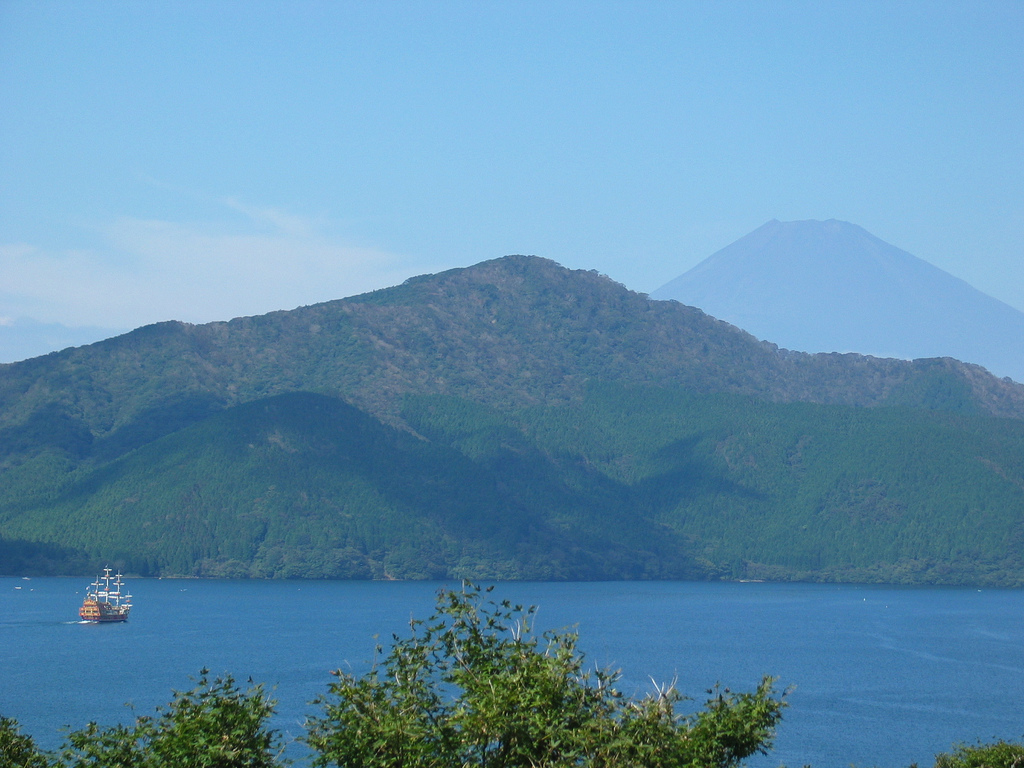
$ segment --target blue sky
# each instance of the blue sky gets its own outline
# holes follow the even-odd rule
[[[770,218],[848,220],[1022,310],[1024,304],[1024,2],[735,2],[731,3],[607,2],[35,2],[0,0],[0,323],[25,317],[48,323],[126,328],[167,319],[206,322],[338,298],[511,253],[538,254],[574,268],[596,269],[635,290],[652,291]]]

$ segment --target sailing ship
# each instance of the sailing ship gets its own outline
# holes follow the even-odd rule
[[[103,576],[96,579],[87,589],[85,599],[79,613],[82,620],[88,622],[119,622],[127,620],[131,607],[131,595],[126,592],[122,593],[123,584],[120,572],[111,577],[111,568],[105,567]]]

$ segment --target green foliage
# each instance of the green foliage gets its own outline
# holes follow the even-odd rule
[[[950,753],[942,753],[936,756],[935,768],[1024,768],[1024,744],[1018,743],[1012,743],[1001,740],[995,743],[971,745],[960,744]]]
[[[320,701],[324,715],[309,719],[307,741],[315,751],[314,767],[369,768],[484,766],[494,768],[584,766],[690,766],[694,768],[729,768],[755,753],[768,751],[784,702],[772,695],[772,681],[766,678],[754,693],[718,692],[701,712],[686,716],[675,711],[682,698],[671,685],[640,701],[627,700],[615,688],[616,674],[602,670],[587,670],[574,633],[533,633],[533,609],[484,601],[481,589],[467,585],[462,592],[442,592],[435,615],[424,621],[412,621],[412,636],[394,639],[394,644],[373,671],[360,677],[338,670],[328,696]]]
[[[133,726],[120,725],[102,728],[91,722],[86,728],[70,733],[59,761],[60,768],[270,768],[284,764],[280,756],[280,736],[265,726],[275,704],[264,694],[261,684],[243,691],[230,676],[209,681],[208,671],[203,669],[194,689],[177,693],[169,706],[154,718],[140,716]]]
[[[7,768],[50,768],[51,762],[35,744],[34,740],[30,736],[21,734],[16,722],[0,715],[0,766]]]

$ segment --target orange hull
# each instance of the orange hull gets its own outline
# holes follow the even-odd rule
[[[100,602],[95,600],[87,599],[83,604],[79,612],[82,619],[86,621],[95,622],[115,622],[126,621],[128,618],[129,611],[127,606],[118,607],[106,602]]]

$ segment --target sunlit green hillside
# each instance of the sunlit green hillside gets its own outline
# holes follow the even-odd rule
[[[226,323],[150,326],[107,342],[0,367],[0,573],[79,573],[110,561],[133,573],[333,578],[759,578],[1003,584],[1024,584],[1024,387],[953,360],[887,361],[855,355],[806,355],[777,349],[689,307],[646,299],[592,272],[573,272],[538,258],[509,257],[351,299]]]

